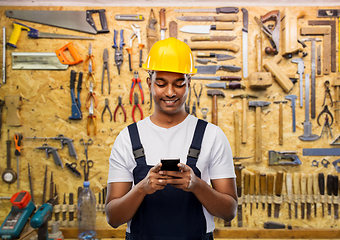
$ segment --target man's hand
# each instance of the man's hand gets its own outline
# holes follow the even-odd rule
[[[164,174],[164,171],[160,171],[161,167],[161,163],[158,163],[158,164],[151,168],[148,173],[146,177],[141,181],[141,186],[145,192],[147,194],[151,194],[158,190],[162,190],[167,184],[166,180],[169,178],[168,176]]]
[[[164,174],[172,178],[170,178],[166,180],[167,183],[177,188],[181,189],[185,191],[192,192],[198,183],[198,179],[194,172],[193,171],[189,166],[179,162],[178,166],[180,170],[181,171],[164,171],[163,175]]]

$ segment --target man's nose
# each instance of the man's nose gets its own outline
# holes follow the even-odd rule
[[[176,96],[176,93],[174,88],[170,83],[167,87],[166,92],[166,96],[171,97]]]

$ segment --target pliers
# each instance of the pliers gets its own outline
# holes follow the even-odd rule
[[[120,42],[119,49],[116,41],[118,33],[118,31],[116,30],[114,30],[114,45],[111,47],[115,48],[115,61],[118,71],[119,76],[120,74],[120,69],[123,62],[123,46],[125,45],[123,35],[123,28],[120,32]]]
[[[109,99],[107,98],[105,98],[105,106],[102,113],[101,118],[102,122],[105,122],[103,120],[103,116],[106,110],[107,109],[110,115],[110,121],[112,121],[112,114],[109,107]]]
[[[92,99],[90,101],[89,114],[87,122],[87,135],[90,135],[90,125],[92,121],[94,128],[94,135],[96,135],[96,128],[97,130],[96,121],[96,116],[94,116],[93,108],[93,104]]]
[[[200,91],[198,95],[195,89],[195,82],[193,86],[194,93],[197,99],[197,104],[198,108],[200,104],[200,99],[202,92],[203,86],[201,82],[200,84]]]
[[[139,67],[142,67],[142,50],[145,45],[141,43],[140,27],[136,24],[132,24],[131,26],[133,30],[133,32],[130,37],[129,42],[129,47],[127,48],[126,49],[129,55],[129,70],[132,71],[131,62],[132,46],[133,40],[137,37],[138,40],[140,53],[139,58]]]
[[[94,70],[95,70],[94,57],[92,53],[92,45],[90,41],[89,46],[88,54],[84,62],[84,71],[87,71],[86,67],[89,62],[90,65],[91,61],[93,65],[92,66],[91,71]]]
[[[88,109],[90,105],[90,100],[91,102],[92,105],[92,99],[94,100],[95,104],[95,108],[97,108],[97,100],[96,95],[93,91],[93,84],[92,82],[90,83],[89,92],[86,99],[86,108]]]
[[[93,90],[96,86],[96,80],[93,72],[91,71],[93,70],[92,65],[92,61],[89,62],[89,67],[86,80],[85,82],[86,88],[89,88],[89,82],[93,83]]]
[[[116,122],[116,114],[119,108],[120,107],[121,107],[124,115],[124,122],[126,122],[126,113],[125,109],[122,104],[122,96],[118,96],[118,104],[115,109],[114,114],[114,122]]]
[[[331,107],[333,107],[333,102],[330,91],[329,86],[330,86],[330,82],[328,80],[324,82],[324,85],[326,89],[325,92],[324,101],[322,106],[326,105],[325,104],[325,103],[327,96],[328,95],[330,99],[331,103]]]
[[[103,66],[102,77],[101,90],[103,95],[103,84],[104,80],[105,70],[107,70],[108,84],[108,94],[110,94],[110,81],[109,66],[108,62],[109,58],[108,49],[105,48],[103,54]]]
[[[138,71],[135,71],[134,74],[134,78],[132,79],[132,83],[130,91],[130,104],[132,104],[132,97],[134,90],[135,85],[138,83],[139,88],[141,95],[142,104],[144,104],[144,95],[141,83],[141,79],[139,77]]]
[[[132,117],[134,122],[136,122],[134,114],[135,112],[136,107],[138,107],[139,110],[141,115],[141,119],[140,120],[144,119],[143,118],[143,112],[138,100],[138,93],[134,93],[134,105],[132,111]]]

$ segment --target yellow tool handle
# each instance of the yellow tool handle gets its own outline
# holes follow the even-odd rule
[[[298,195],[300,192],[300,173],[294,173],[293,180],[293,190],[295,195]]]
[[[283,184],[283,173],[282,171],[278,171],[276,175],[275,189],[275,193],[277,196],[281,196],[282,192]]]
[[[15,22],[13,22],[13,30],[11,34],[8,43],[7,41],[7,45],[12,47],[17,48],[16,44],[20,36],[21,32],[21,30],[25,30],[30,31],[30,28],[28,26]]]
[[[319,190],[318,177],[318,173],[313,173],[313,194],[315,195],[319,194]]]
[[[288,196],[292,196],[292,175],[291,173],[287,173],[286,176],[286,184],[287,194]]]
[[[307,176],[307,194],[309,195],[313,195],[313,174],[311,173],[310,172]]]
[[[244,193],[246,196],[249,192],[250,178],[250,174],[248,172],[244,172]]]
[[[255,175],[254,173],[250,173],[249,189],[249,193],[250,195],[254,195],[255,189]]]
[[[305,173],[301,173],[301,195],[306,195],[306,188],[307,178]]]
[[[217,24],[212,26],[217,30],[234,30],[235,26],[234,24],[230,23],[226,24]]]
[[[260,171],[256,170],[258,171],[255,171],[255,194],[258,195],[260,194],[260,175],[261,175]]]
[[[216,16],[214,17],[215,19],[215,21],[228,22],[232,21],[233,22],[237,22],[238,20],[238,16],[235,14],[230,15]]]
[[[267,176],[267,195],[271,196],[273,195],[274,185],[274,175],[273,173],[269,173]]]
[[[267,182],[266,175],[265,173],[261,173],[260,176],[260,191],[261,195],[266,195],[267,189]]]

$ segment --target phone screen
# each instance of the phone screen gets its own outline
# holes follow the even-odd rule
[[[179,171],[178,163],[180,163],[180,159],[178,158],[167,158],[165,159],[161,159],[161,161],[162,165],[161,170],[170,171]]]

